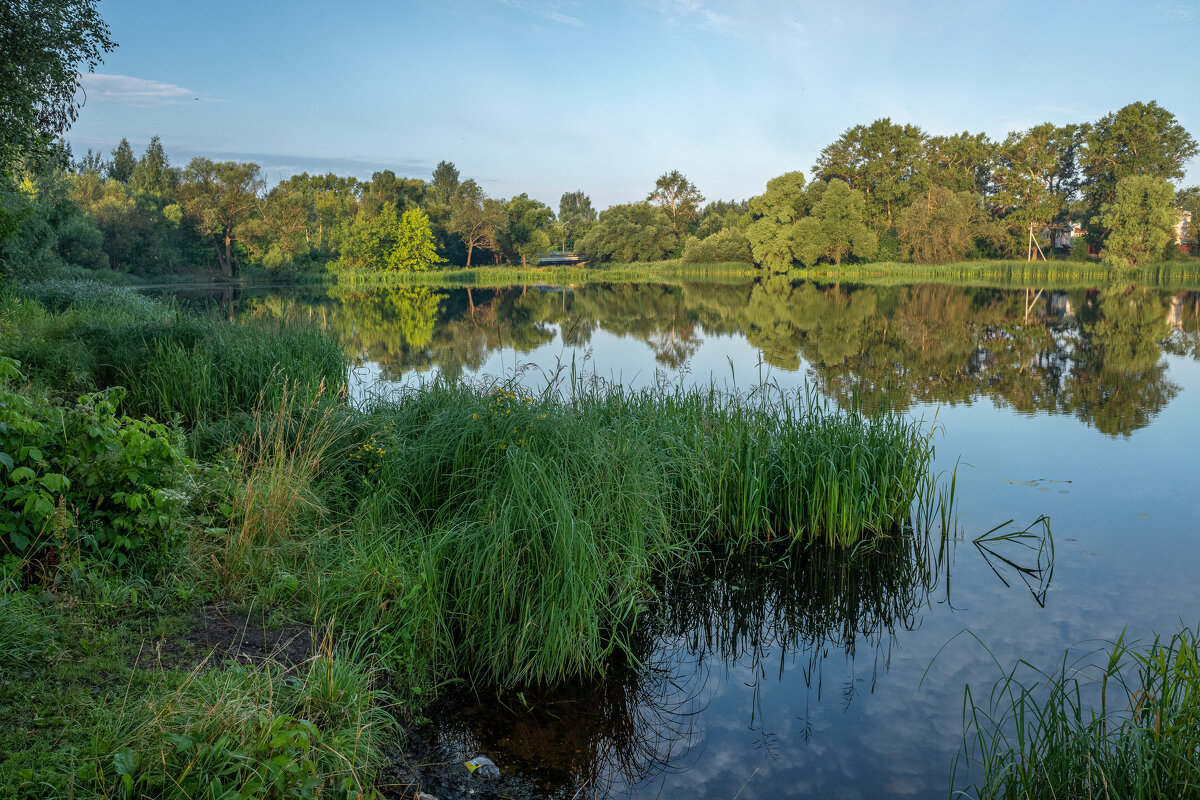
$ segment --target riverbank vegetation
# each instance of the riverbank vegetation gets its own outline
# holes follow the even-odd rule
[[[979,135],[938,136],[884,119],[851,128],[821,152],[810,175],[793,170],[770,180],[761,195],[743,201],[710,201],[679,171],[664,172],[642,202],[616,205],[597,213],[584,191],[564,193],[556,210],[526,194],[499,200],[443,160],[428,180],[379,171],[369,179],[301,173],[268,188],[256,164],[195,158],[183,167],[173,166],[156,136],[138,157],[125,139],[107,156],[90,151],[77,160],[63,144],[45,146],[5,165],[8,177],[0,188],[0,243],[5,275],[18,279],[42,277],[71,268],[156,279],[179,274],[230,279],[240,276],[295,280],[327,273],[402,272],[487,265],[525,273],[551,248],[574,249],[590,266],[679,260],[686,264],[720,263],[766,273],[863,265],[886,271],[894,264],[936,265],[975,260],[1041,261],[1070,272],[1100,261],[1106,274],[1137,271],[1146,265],[1196,252],[1197,225],[1187,226],[1185,215],[1200,212],[1200,192],[1174,187],[1197,144],[1170,112],[1153,102],[1137,102],[1090,123],[1037,126],[995,142]]]
[[[0,690],[14,726],[4,732],[0,782],[12,794],[187,794],[199,786],[300,796],[305,785],[350,794],[370,788],[402,721],[444,680],[461,680],[478,689],[540,685],[599,674],[631,653],[629,641],[666,575],[695,563],[700,553],[792,548],[869,549],[878,537],[911,536],[913,507],[934,502],[929,431],[895,417],[866,418],[829,412],[813,400],[766,389],[747,397],[663,387],[642,392],[565,379],[533,394],[513,382],[482,386],[441,382],[351,408],[340,388],[347,364],[335,342],[308,328],[266,321],[246,325],[201,316],[106,285],[50,282],[10,291],[0,301],[4,434],[3,629],[9,669]],[[290,631],[302,644],[245,655],[204,637],[215,617],[233,618],[245,629]]]
[[[1023,661],[1001,676],[986,697],[968,687],[963,708],[967,726],[959,768],[974,779],[973,795],[980,798],[1041,798],[1088,797],[1170,798],[1193,796],[1200,781],[1196,747],[1200,725],[1200,663],[1197,659],[1200,632],[1187,627],[1167,638],[1156,637],[1147,644],[1125,641],[1124,635],[1084,654],[1068,651],[1058,666],[1048,671]]]

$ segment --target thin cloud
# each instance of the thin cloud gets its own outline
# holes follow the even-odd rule
[[[190,98],[201,99],[191,89],[173,84],[122,75],[104,74],[81,74],[81,83],[88,99],[92,101],[123,104],[146,105],[174,104]]]
[[[674,25],[699,27],[721,33],[733,33],[737,24],[734,17],[714,10],[698,0],[652,0],[651,5],[663,15],[667,22]]]
[[[584,23],[581,19],[568,15],[553,11],[547,14],[547,18],[553,21],[563,24],[579,27],[583,27]]]
[[[1155,5],[1155,9],[1158,14],[1171,20],[1180,22],[1189,21],[1195,18],[1196,14],[1195,9],[1187,5],[1180,3],[1172,3],[1160,2]]]
[[[586,24],[580,18],[559,12],[554,8],[559,4],[532,1],[528,0],[494,0],[500,4],[527,13],[539,16],[556,23],[578,27],[582,27]]]

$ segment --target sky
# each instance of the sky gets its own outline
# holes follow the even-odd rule
[[[152,135],[159,135],[173,164],[181,166],[194,156],[259,163],[269,186],[300,171],[369,177],[379,169],[428,180],[438,161],[450,161],[496,198],[525,193],[556,208],[564,191],[584,190],[597,208],[645,199],[660,174],[679,169],[710,199],[744,199],[764,192],[767,179],[797,169],[809,176],[819,152],[849,128],[885,117],[938,134],[983,131],[995,140],[1037,124],[1093,121],[1131,102],[1155,100],[1200,139],[1200,92],[1197,88],[1200,0],[1125,2],[1094,0],[416,0],[332,2],[101,0],[99,8],[118,46],[84,82],[86,102],[68,137],[77,156],[92,148],[107,153],[125,136],[139,155]],[[1200,166],[1194,158],[1185,184],[1200,183]]]

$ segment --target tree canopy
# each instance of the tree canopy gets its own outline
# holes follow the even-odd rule
[[[0,6],[0,174],[11,174],[18,159],[41,155],[52,139],[67,130],[76,118],[83,101],[79,93],[82,70],[92,71],[115,46],[97,8],[98,0],[8,0]]]

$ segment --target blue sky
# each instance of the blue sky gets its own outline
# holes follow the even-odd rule
[[[270,184],[301,170],[368,177],[380,168],[427,179],[438,160],[448,160],[498,198],[526,192],[556,208],[562,192],[582,188],[598,207],[644,199],[661,173],[678,168],[710,199],[742,199],[763,192],[767,179],[797,168],[808,174],[819,151],[849,127],[885,116],[937,133],[984,132],[994,138],[1040,123],[1088,122],[1135,100],[1157,100],[1199,139],[1200,0],[1131,2],[1028,0],[785,2],[776,0],[466,0],[333,3],[325,2],[102,0],[99,8],[119,46],[85,82],[88,100],[68,137],[78,155],[90,147],[108,152],[124,135],[139,154],[152,135],[159,134],[174,164],[196,155],[258,162]],[[1188,183],[1200,181],[1200,165],[1192,163]]]

